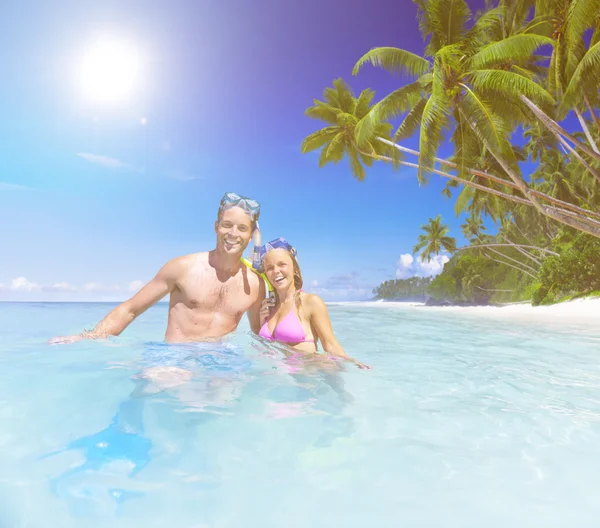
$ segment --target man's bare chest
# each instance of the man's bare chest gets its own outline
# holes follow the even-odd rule
[[[203,310],[235,312],[247,310],[254,301],[257,294],[256,288],[251,288],[250,284],[241,277],[233,277],[227,280],[221,280],[209,274],[189,275],[179,282],[176,293],[179,301],[184,303],[190,308]]]

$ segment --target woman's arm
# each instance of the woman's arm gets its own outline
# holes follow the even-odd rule
[[[324,350],[328,353],[338,357],[341,357],[354,363],[360,368],[365,368],[369,369],[370,367],[348,356],[340,344],[335,337],[326,305],[319,296],[309,293],[306,297],[306,304],[311,324],[317,335],[314,337],[320,339]]]

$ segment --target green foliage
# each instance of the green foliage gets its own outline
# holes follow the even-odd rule
[[[568,296],[590,292],[600,289],[600,240],[589,235],[581,234],[575,238],[570,248],[564,251],[559,257],[551,256],[544,261],[539,273],[540,286],[534,294],[533,299],[533,304],[548,304],[562,300]]]
[[[443,271],[433,279],[429,292],[434,299],[441,301],[461,302],[477,304],[489,304],[515,302],[530,299],[533,279],[514,269],[503,265],[484,256],[466,252],[455,255],[444,267]]]
[[[425,278],[417,277],[413,277],[408,279],[386,280],[373,290],[374,295],[379,299],[396,300],[423,300],[426,296],[432,280],[430,277]]]
[[[336,79],[333,83],[333,87],[329,87],[324,90],[323,97],[324,101],[314,100],[314,104],[305,111],[306,116],[325,122],[329,125],[307,136],[302,143],[301,150],[304,154],[321,148],[319,166],[322,167],[331,162],[337,163],[347,156],[353,176],[359,180],[363,180],[366,175],[365,166],[370,167],[373,160],[383,155],[393,160],[398,159],[398,151],[378,141],[374,141],[375,136],[389,140],[392,127],[389,123],[378,121],[371,126],[368,135],[364,135],[363,144],[359,147],[355,139],[355,130],[358,123],[370,113],[374,92],[369,89],[363,90],[359,96],[355,97],[349,86],[341,79]]]
[[[353,175],[361,181],[374,161],[387,161],[396,167],[405,162],[399,153],[411,151],[390,143],[392,122],[400,121],[394,142],[419,134],[418,180],[424,184],[433,169],[450,180],[442,194],[455,198],[455,214],[468,214],[462,229],[473,245],[493,245],[459,252],[432,282],[429,290],[441,299],[469,302],[511,302],[532,299],[539,304],[600,289],[597,281],[599,253],[596,239],[579,236],[582,231],[600,234],[595,224],[583,217],[600,213],[600,119],[597,114],[600,106],[600,0],[486,0],[485,10],[473,16],[465,0],[416,0],[420,29],[426,45],[423,57],[395,47],[374,48],[356,62],[354,75],[368,63],[400,75],[401,82],[377,103],[372,90],[364,90],[357,98],[340,78],[305,113],[326,126],[306,138],[301,151],[321,150],[319,166],[347,159]],[[424,261],[443,251],[454,252],[457,246],[438,216],[425,225],[414,249]],[[454,150],[447,163],[435,158],[442,141],[449,141]],[[483,233],[486,218],[495,224],[494,235]],[[532,163],[538,164],[528,175],[520,172]],[[578,120],[564,120],[570,111],[576,111]],[[549,249],[561,255],[549,258]],[[514,201],[525,196],[529,203]]]

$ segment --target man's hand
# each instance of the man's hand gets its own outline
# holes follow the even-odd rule
[[[82,335],[75,335],[73,336],[59,336],[51,338],[48,342],[48,343],[52,345],[61,344],[68,344],[76,342],[84,339],[86,337]]]

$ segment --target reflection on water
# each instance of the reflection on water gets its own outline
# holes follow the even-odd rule
[[[259,338],[253,338],[252,348],[271,365],[270,371],[257,372],[242,347],[231,343],[173,344],[154,342],[144,344],[138,372],[131,376],[133,388],[128,398],[120,404],[110,425],[98,432],[80,437],[70,442],[62,449],[43,455],[42,459],[72,450],[79,451],[84,461],[51,479],[52,493],[67,501],[72,516],[85,517],[106,511],[108,497],[114,502],[115,512],[125,500],[143,498],[144,492],[134,488],[114,488],[110,481],[101,484],[106,476],[116,471],[123,486],[151,463],[153,455],[166,456],[154,444],[144,428],[144,407],[160,404],[160,420],[187,434],[192,428],[197,442],[202,442],[202,429],[212,422],[234,416],[239,420],[248,401],[261,399],[262,421],[311,416],[321,424],[315,430],[318,434],[308,442],[315,447],[329,447],[336,439],[351,436],[353,428],[353,419],[342,416],[344,407],[352,402],[352,396],[345,390],[342,377],[343,365],[323,355],[301,355],[283,346],[266,342]],[[195,478],[214,487],[219,481],[215,464],[206,464]],[[178,437],[179,450],[199,448],[186,438]],[[293,447],[299,455],[308,445],[296,442]],[[266,374],[272,378],[270,383],[262,384]],[[280,376],[288,379],[288,383],[281,383]],[[200,458],[207,458],[206,450]]]
[[[325,358],[301,358],[278,346],[250,337],[247,325],[225,342],[199,345],[167,345],[161,342],[168,307],[158,306],[148,311],[119,338],[52,348],[45,343],[48,336],[69,332],[64,323],[80,329],[106,314],[107,305],[0,305],[0,527],[123,528],[135,527],[296,528],[329,526],[394,528],[401,526],[465,528],[520,526],[595,527],[600,514],[597,492],[600,454],[600,333],[591,329],[584,334],[562,325],[554,331],[543,325],[488,321],[429,311],[379,307],[332,306],[330,312],[336,333],[348,354],[373,366],[369,372]]]

